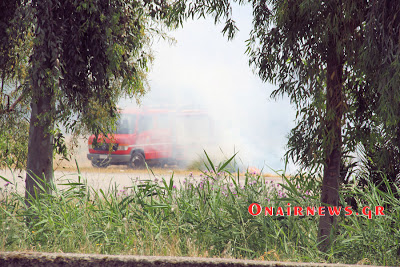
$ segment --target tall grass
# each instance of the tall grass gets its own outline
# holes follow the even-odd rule
[[[77,181],[58,186],[52,185],[52,193],[42,195],[39,199],[29,198],[31,208],[27,208],[24,197],[18,194],[10,181],[0,189],[0,250],[4,250],[123,254],[225,257],[270,260],[355,263],[390,265],[400,265],[398,256],[400,223],[399,200],[393,196],[393,192],[383,193],[371,184],[367,189],[351,186],[344,188],[341,195],[354,198],[359,206],[385,206],[385,216],[373,216],[371,220],[363,216],[339,216],[335,241],[328,253],[320,253],[317,248],[317,234],[318,216],[265,216],[263,211],[259,216],[252,216],[247,209],[251,203],[258,203],[262,206],[282,207],[286,209],[288,202],[293,207],[319,206],[320,180],[304,174],[293,177],[283,177],[284,182],[279,184],[268,181],[259,173],[242,173],[225,171],[234,157],[216,166],[208,159],[207,170],[203,172],[199,181],[190,174],[181,184],[176,184],[173,179],[133,180],[130,187],[120,188],[116,185],[110,185],[108,190],[96,191],[86,185],[79,172]],[[342,204],[347,205],[343,197]]]

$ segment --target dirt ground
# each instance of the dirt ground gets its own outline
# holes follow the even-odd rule
[[[79,173],[76,168],[63,168],[55,170],[54,175],[55,184],[60,186],[63,184],[70,182],[76,182],[86,180],[89,186],[96,190],[100,189],[107,190],[112,186],[116,186],[119,188],[128,187],[132,185],[132,180],[137,180],[141,181],[158,179],[160,182],[163,177],[168,183],[173,176],[175,186],[179,186],[185,179],[191,175],[196,180],[200,180],[201,171],[175,170],[166,168],[150,170],[136,170],[130,169],[124,166],[118,167],[111,166],[106,169],[100,169],[89,167],[81,167]],[[12,172],[9,170],[0,170],[0,176],[4,177],[10,181],[17,188],[18,192],[24,192],[26,172]],[[276,176],[269,175],[265,175],[266,179],[276,182],[281,182],[281,178]],[[0,181],[0,187],[4,187],[5,182]]]
[[[54,182],[61,188],[63,184],[70,182],[76,182],[86,180],[88,185],[96,190],[101,189],[106,191],[112,186],[116,186],[121,189],[132,185],[132,180],[137,180],[141,181],[158,179],[159,182],[163,177],[168,183],[173,176],[175,186],[179,186],[187,177],[191,176],[196,180],[200,180],[201,171],[179,170],[175,170],[171,168],[161,168],[149,170],[134,170],[124,166],[111,166],[105,169],[102,169],[90,167],[80,167],[79,173],[76,167],[65,167],[57,168],[54,172]],[[24,171],[20,172],[15,172],[8,170],[0,170],[0,175],[14,184],[9,186],[16,186],[18,192],[24,192],[26,174]],[[265,174],[265,179],[277,182],[281,182],[281,177]],[[0,188],[4,188],[6,182],[0,180]],[[243,174],[241,178],[245,178]]]

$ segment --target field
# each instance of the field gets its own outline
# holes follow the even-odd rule
[[[316,238],[317,234],[318,216],[291,216],[275,214],[264,216],[264,209],[260,215],[254,216],[249,213],[249,206],[253,203],[275,208],[292,206],[306,207],[319,205],[320,178],[303,175],[292,177],[282,177],[280,184],[259,173],[253,172],[240,173],[229,171],[229,160],[216,165],[209,160],[206,171],[189,174],[179,173],[182,179],[153,175],[150,170],[149,179],[132,179],[129,186],[118,186],[112,183],[106,188],[93,189],[87,182],[81,171],[76,169],[77,179],[61,186],[50,185],[53,193],[44,195],[39,199],[30,198],[28,210],[25,199],[15,189],[13,184],[4,182],[0,190],[0,251],[33,251],[153,255],[195,256],[312,262],[357,263],[383,265],[399,265],[400,203],[392,194],[383,193],[371,185],[362,191],[356,187],[343,188],[342,195],[354,198],[359,206],[385,206],[385,215],[368,218],[364,215],[339,216],[335,241],[327,253],[318,252]],[[342,206],[347,206],[342,198]]]

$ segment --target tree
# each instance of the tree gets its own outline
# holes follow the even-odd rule
[[[400,90],[398,89],[400,68],[400,52],[399,45],[400,23],[400,4],[396,1],[389,1],[385,0],[381,1],[374,0],[369,2],[368,13],[365,22],[365,31],[364,50],[361,55],[362,59],[358,67],[364,74],[370,85],[370,90],[360,98],[360,102],[369,103],[369,105],[364,105],[363,112],[368,116],[363,116],[363,120],[367,126],[362,143],[364,155],[364,168],[367,172],[368,179],[361,177],[361,183],[372,182],[375,184],[383,191],[387,190],[386,185],[382,181],[384,176],[389,180],[392,192],[396,192],[395,187],[399,185],[400,165]]]
[[[310,1],[294,0],[292,1],[271,1],[272,9],[268,8],[265,1],[258,1],[254,6],[255,15],[254,22],[254,29],[252,33],[252,43],[260,42],[260,48],[253,46],[250,53],[251,61],[259,70],[260,77],[266,81],[278,82],[279,88],[272,94],[275,96],[286,93],[299,110],[298,114],[299,122],[291,134],[289,141],[289,153],[295,152],[291,155],[301,161],[307,166],[312,166],[307,160],[317,166],[323,164],[323,178],[321,192],[321,202],[324,207],[339,205],[339,186],[343,144],[342,133],[351,132],[352,125],[349,121],[349,116],[354,108],[353,94],[356,88],[364,88],[365,84],[362,80],[354,65],[358,60],[360,48],[363,43],[362,32],[366,14],[366,6],[364,1]],[[318,236],[320,250],[326,250],[331,242],[332,229],[336,222],[336,216],[330,216],[327,211],[325,216],[320,216]],[[347,148],[355,148],[351,144],[352,140],[345,140]],[[315,140],[310,142],[310,138]]]
[[[41,192],[34,179],[39,183],[51,182],[53,174],[52,166],[54,147],[60,146],[54,136],[59,124],[71,131],[80,123],[92,131],[99,131],[99,125],[96,117],[100,114],[112,119],[108,121],[114,122],[117,116],[116,102],[123,95],[138,98],[146,92],[146,71],[152,58],[149,44],[152,34],[157,33],[168,8],[164,0],[148,0],[142,1],[124,0],[98,1],[86,0],[82,1],[66,0],[35,0],[31,1],[15,1],[17,10],[24,10],[32,15],[27,25],[33,30],[32,38],[33,44],[31,51],[27,78],[26,93],[31,102],[31,112],[27,161],[26,198]],[[13,73],[13,64],[6,64],[1,66],[2,73]],[[10,49],[19,45],[8,41],[9,46],[1,54],[10,54]],[[18,12],[10,12],[9,17],[17,18]],[[19,33],[24,31],[20,27],[16,27]]]

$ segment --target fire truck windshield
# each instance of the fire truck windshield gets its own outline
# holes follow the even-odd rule
[[[133,134],[135,131],[136,123],[136,119],[137,115],[135,114],[122,114],[117,124],[116,134]]]

